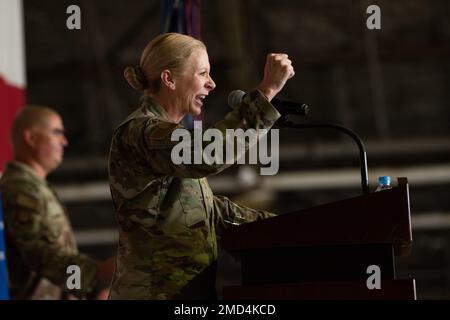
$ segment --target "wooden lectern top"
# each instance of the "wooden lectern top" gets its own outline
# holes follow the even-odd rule
[[[316,246],[374,244],[392,244],[394,248],[394,254],[398,256],[408,254],[411,248],[412,238],[410,209],[408,183],[406,178],[398,178],[399,186],[391,189],[360,196],[277,216],[273,218],[263,220],[227,229],[224,233],[221,242],[223,248],[231,253],[259,249]]]

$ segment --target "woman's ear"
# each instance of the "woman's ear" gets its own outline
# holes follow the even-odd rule
[[[161,72],[161,78],[162,84],[171,90],[175,90],[176,87],[175,82],[173,75],[173,74],[170,70],[166,69]]]

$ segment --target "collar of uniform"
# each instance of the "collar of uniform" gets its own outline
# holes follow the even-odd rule
[[[38,176],[31,167],[26,164],[22,162],[16,161],[12,161],[7,164],[7,171],[5,172],[19,172],[25,174],[38,182],[43,184],[48,185],[46,180]]]
[[[166,111],[160,104],[150,97],[146,96],[143,100],[142,105],[146,110],[152,113],[159,119],[169,122],[171,122]]]

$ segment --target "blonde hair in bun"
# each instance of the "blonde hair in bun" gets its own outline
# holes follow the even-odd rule
[[[139,66],[138,66],[133,67],[129,66],[125,68],[124,72],[124,76],[128,83],[131,87],[138,91],[142,91],[146,89],[147,89],[148,84],[145,76]]]
[[[167,69],[175,73],[182,71],[188,58],[195,50],[200,49],[206,50],[204,43],[192,37],[177,33],[166,33],[156,37],[147,44],[141,56],[139,66],[133,67],[127,67],[124,71],[124,76],[129,84],[135,89],[140,91],[147,90],[151,93],[158,93],[161,83],[161,72]]]

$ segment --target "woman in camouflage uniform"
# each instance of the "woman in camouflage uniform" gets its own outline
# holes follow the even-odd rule
[[[110,299],[192,299],[215,298],[215,263],[217,259],[217,249],[216,232],[230,224],[239,224],[273,216],[269,212],[256,210],[235,204],[225,197],[213,195],[206,178],[223,170],[230,165],[220,164],[187,164],[175,165],[171,158],[172,148],[179,142],[171,141],[172,131],[183,127],[179,123],[186,114],[197,115],[201,113],[204,99],[216,86],[210,75],[210,66],[205,45],[200,41],[185,35],[171,33],[158,36],[148,44],[142,54],[139,66],[126,68],[125,77],[132,87],[143,92],[142,105],[117,127],[113,135],[109,159],[109,179],[112,197],[118,214],[120,234],[116,271],[110,295]],[[245,97],[240,106],[226,115],[225,119],[213,126],[225,135],[225,129],[270,129],[280,115],[269,102],[295,73],[286,54],[268,54],[263,79],[256,89]]]

